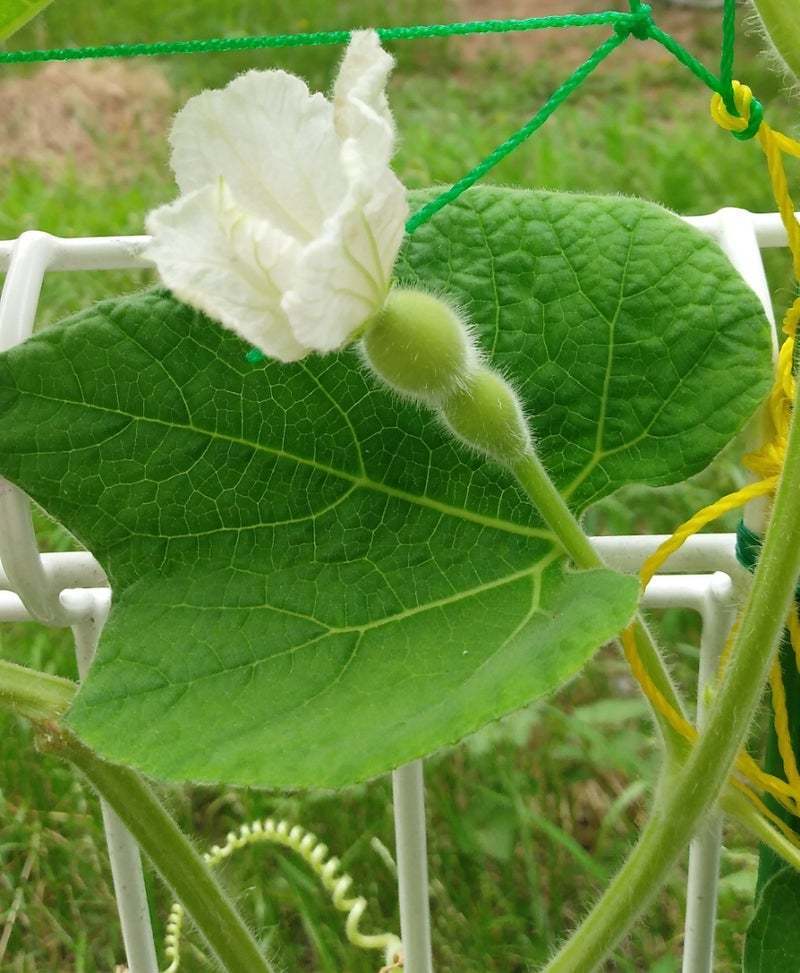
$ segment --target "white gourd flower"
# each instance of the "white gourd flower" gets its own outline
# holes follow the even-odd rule
[[[329,101],[320,93],[311,94],[302,79],[281,70],[249,71],[220,90],[207,91],[189,100],[173,121],[171,162],[181,194],[177,200],[150,213],[146,223],[153,240],[143,252],[154,262],[164,283],[179,299],[205,312],[271,357],[288,363],[314,352],[327,353],[345,346],[382,307],[390,290],[392,269],[403,237],[408,210],[405,189],[390,168],[396,134],[384,87],[394,63],[373,30],[353,33]]]

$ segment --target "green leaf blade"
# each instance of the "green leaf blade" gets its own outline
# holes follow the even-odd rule
[[[152,292],[100,305],[0,357],[0,469],[70,529],[102,561],[115,593],[97,658],[68,718],[74,729],[104,755],[158,777],[278,787],[335,787],[373,776],[445,745],[562,684],[629,621],[638,599],[638,581],[609,571],[569,572],[551,535],[507,471],[469,453],[451,440],[431,415],[376,387],[353,352],[291,365],[251,366],[238,339],[162,292]],[[579,508],[628,481],[675,481],[706,462],[744,423],[770,380],[769,334],[757,301],[715,248],[673,218],[642,204],[628,216],[629,235],[647,219],[655,226],[646,240],[615,238],[602,252],[569,250],[588,225],[619,226],[606,201],[489,189],[469,194],[409,241],[400,276],[455,295],[471,313],[487,357],[516,380],[548,464]],[[665,235],[678,234],[670,260],[704,264],[705,285],[730,296],[715,311],[713,372],[698,352],[709,326],[705,310],[692,311],[700,284],[681,292],[674,269],[669,285],[673,301],[684,300],[683,315],[661,324],[662,302],[644,298],[661,287],[660,278],[621,301],[608,267],[629,251],[661,273]],[[706,385],[712,372],[730,407],[706,415],[707,396],[694,408],[695,372]],[[676,414],[661,415],[663,397],[679,404],[689,435],[680,450],[665,449],[661,440],[678,441]],[[609,340],[611,311],[631,330],[624,343]],[[599,280],[590,304],[575,282],[585,287]],[[565,249],[574,286],[565,291]],[[649,385],[631,377],[654,372]],[[598,440],[607,454],[593,462]]]
[[[49,5],[54,0],[0,0],[0,41],[7,39]]]
[[[91,740],[99,725],[115,725],[114,739],[103,733],[103,753],[146,770],[157,763],[161,777],[209,781],[236,780],[239,784],[285,788],[347,785],[454,742],[493,719],[557,688],[574,675],[601,640],[611,639],[634,611],[638,590],[636,582],[605,571],[575,573],[563,579],[561,566],[554,566],[487,589],[362,630],[332,631],[314,621],[287,617],[271,609],[189,606],[176,610],[173,590],[165,592],[156,580],[146,596],[137,585],[130,605],[121,600],[105,634],[106,646],[137,647],[135,657],[105,655],[71,713],[70,723]],[[183,648],[184,658],[164,654],[164,643]],[[448,645],[447,632],[458,632],[458,645]],[[548,606],[534,611],[537,593]],[[170,621],[165,627],[159,611],[166,608]],[[443,651],[433,653],[438,632]]]
[[[764,886],[758,898],[755,914],[748,928],[743,963],[744,973],[785,973],[800,969],[800,939],[797,935],[797,919],[800,912],[800,875],[790,865],[778,871]]]

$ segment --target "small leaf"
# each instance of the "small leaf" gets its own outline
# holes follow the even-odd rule
[[[52,2],[52,0],[0,0],[0,41],[7,39]]]
[[[638,597],[638,581],[607,571],[567,571],[559,547],[508,473],[454,443],[427,411],[402,402],[369,379],[355,353],[253,368],[239,339],[162,293],[153,292],[99,305],[0,357],[0,469],[68,527],[102,561],[114,588],[113,608],[94,664],[68,720],[102,754],[158,777],[277,787],[334,787],[364,779],[450,743],[563,684],[630,619]],[[702,467],[746,421],[770,381],[769,331],[757,300],[711,242],[659,208],[636,202],[488,189],[469,193],[408,241],[402,276],[455,296],[471,314],[487,357],[518,383],[546,461],[578,510],[626,482],[668,483]]]
[[[744,973],[789,973],[800,969],[800,938],[797,934],[798,915],[800,915],[800,874],[790,865],[778,871],[764,886],[757,903],[755,914],[749,926],[746,940],[743,967]]]

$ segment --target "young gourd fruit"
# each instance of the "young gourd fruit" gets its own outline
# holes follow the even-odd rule
[[[530,434],[516,393],[503,377],[482,363],[467,325],[448,303],[425,292],[397,287],[390,294],[384,306],[369,325],[362,344],[365,360],[377,376],[394,390],[432,408],[454,435],[471,447],[501,463],[513,464],[531,448]]]
[[[530,434],[516,394],[506,380],[499,374],[485,367],[480,367],[471,377],[465,387],[458,390],[446,400],[441,409],[442,418],[453,433],[467,444],[501,463],[511,464],[520,459],[531,447]]]
[[[363,350],[368,364],[383,381],[396,391],[435,408],[465,382],[477,359],[468,330],[456,312],[446,302],[423,291],[396,287],[390,293],[383,307],[371,323],[363,339]]]

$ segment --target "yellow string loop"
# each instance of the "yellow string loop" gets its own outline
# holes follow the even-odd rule
[[[766,442],[757,450],[744,457],[745,467],[759,477],[757,481],[705,507],[684,523],[644,563],[639,574],[644,588],[669,557],[693,535],[728,511],[741,507],[752,499],[773,494],[783,467],[791,416],[797,385],[793,370],[797,332],[800,325],[800,300],[798,296],[784,318],[783,332],[786,336],[779,353],[774,384],[766,403],[766,413],[770,426]],[[756,133],[765,156],[773,193],[786,231],[796,280],[800,281],[800,230],[783,163],[784,154],[800,159],[800,142],[774,130],[762,119],[762,109],[748,86],[733,80],[733,96],[738,116],[729,113],[721,96],[715,93],[711,101],[711,116],[722,129],[746,137]],[[786,780],[767,774],[747,752],[740,753],[735,762],[736,772],[758,790],[771,795],[781,806],[795,815],[800,815],[800,775],[789,732],[789,718],[780,664],[776,658],[770,674],[776,734]],[[621,635],[624,652],[633,674],[654,708],[678,734],[692,744],[699,732],[670,703],[650,678],[639,654],[635,632],[631,625]],[[731,782],[797,847],[800,840],[784,822],[767,807],[748,785],[734,776]],[[787,621],[791,644],[800,669],[800,618],[795,605]],[[720,662],[720,678],[724,671],[739,628],[737,621],[724,648]]]
[[[720,94],[714,94],[711,100],[711,113],[714,120],[720,127],[729,132],[742,133],[749,128],[751,117],[751,109],[754,98],[752,91],[749,87],[737,81],[733,81],[734,102],[739,115],[733,115],[729,113]]]

